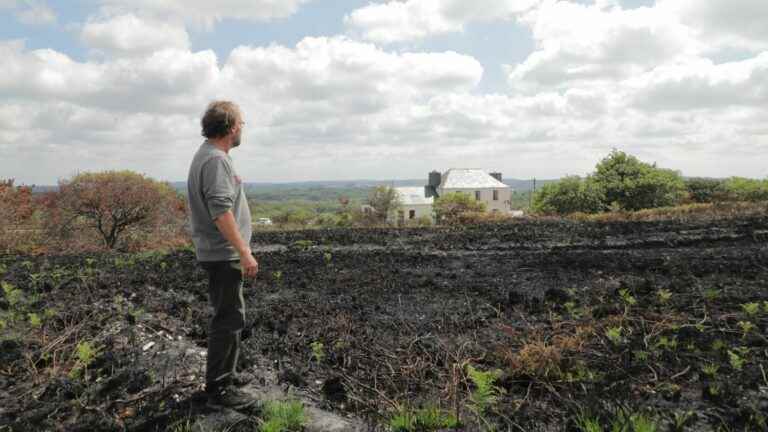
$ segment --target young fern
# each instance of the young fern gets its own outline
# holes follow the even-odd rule
[[[467,407],[478,419],[482,423],[491,431],[493,428],[485,417],[489,409],[493,407],[498,401],[499,397],[504,394],[504,390],[494,384],[501,377],[501,370],[495,370],[484,372],[475,368],[471,365],[467,365],[467,370],[470,380],[474,383],[475,389],[470,395]]]

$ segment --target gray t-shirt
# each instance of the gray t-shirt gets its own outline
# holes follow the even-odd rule
[[[249,244],[252,235],[251,216],[242,181],[235,171],[232,160],[229,155],[206,140],[197,151],[190,166],[187,186],[190,211],[190,222],[193,242],[195,246],[198,261],[222,261],[239,259],[239,254],[219,231],[213,220],[230,209],[233,213],[240,235]]]

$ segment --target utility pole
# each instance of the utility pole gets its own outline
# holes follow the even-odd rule
[[[536,179],[534,176],[533,181],[533,187],[531,193],[530,191],[529,200],[529,211],[532,206],[532,198],[536,191]]]

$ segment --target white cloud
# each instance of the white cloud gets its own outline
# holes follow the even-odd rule
[[[711,56],[711,52],[737,45],[735,34],[759,43],[760,30],[741,31],[721,23],[707,27],[695,13],[682,17],[670,0],[659,1],[656,6],[625,10],[614,0],[602,0],[589,5],[547,0],[531,11],[515,2],[410,1],[377,5],[396,14],[367,17],[383,21],[358,26],[365,14],[351,15],[346,20],[354,30],[375,32],[365,36],[374,41],[406,40],[447,31],[461,31],[468,22],[511,19],[531,29],[536,48],[524,61],[508,67],[512,89],[506,94],[480,94],[479,84],[485,69],[475,58],[451,52],[402,52],[340,36],[307,38],[295,45],[239,46],[221,60],[211,51],[191,51],[181,24],[171,29],[155,29],[158,20],[172,16],[173,2],[141,14],[111,6],[86,24],[81,35],[90,47],[112,54],[80,61],[54,50],[29,50],[20,42],[0,42],[5,74],[0,75],[0,171],[28,182],[51,183],[50,176],[65,176],[78,169],[129,168],[167,179],[184,179],[190,155],[199,142],[199,114],[211,99],[230,98],[242,105],[247,121],[245,141],[235,157],[247,180],[301,180],[328,178],[397,178],[422,176],[428,170],[460,165],[503,170],[506,177],[546,177],[586,173],[613,147],[625,149],[646,160],[683,170],[686,175],[765,175],[763,156],[768,147],[768,52],[753,51],[738,61],[724,63]],[[198,20],[204,13],[196,11],[175,19]],[[705,34],[721,35],[709,45]],[[376,10],[373,4],[356,12]],[[36,142],[34,154],[26,142]]]
[[[121,160],[130,162],[140,153],[149,171],[163,178],[182,178],[185,162],[167,152],[158,156],[159,161],[147,162],[158,143],[170,143],[168,149],[199,142],[198,116],[209,100],[217,98],[231,98],[241,104],[248,117],[249,139],[258,144],[243,151],[245,157],[269,146],[272,158],[294,159],[299,148],[303,158],[324,157],[340,149],[377,148],[389,144],[388,139],[375,131],[396,116],[411,121],[430,98],[446,93],[467,94],[476,86],[482,75],[482,67],[473,58],[452,53],[388,53],[372,45],[338,38],[307,38],[293,48],[278,46],[236,48],[220,68],[213,52],[167,49],[144,56],[80,62],[54,50],[26,50],[20,41],[0,43],[0,54],[7,60],[7,73],[0,77],[0,95],[9,102],[5,110],[0,110],[0,124],[11,124],[17,116],[32,119],[0,134],[0,153],[13,148],[32,135],[49,150],[51,169],[39,172],[44,176],[70,174],[54,167],[55,162],[82,157],[83,170],[100,163],[110,167]],[[426,135],[406,133],[401,145],[426,144],[418,141]],[[429,125],[427,135],[441,134]],[[14,166],[2,167],[13,174]],[[161,162],[169,166],[160,171]]]
[[[203,0],[99,0],[105,11],[112,13],[123,13],[127,11],[140,11],[145,14],[153,14],[162,18],[179,19],[203,26],[210,27],[224,19],[239,19],[257,21],[265,21],[288,17],[296,12],[301,5],[307,3],[312,0],[221,0],[217,1]]]
[[[146,112],[163,112],[169,110],[190,110],[189,103],[193,102],[202,103],[217,83],[219,71],[215,54],[211,51],[192,52],[181,50],[165,49],[145,57],[133,58],[124,58],[103,62],[78,62],[59,52],[48,49],[26,51],[21,41],[0,43],[0,54],[5,60],[5,73],[0,76],[0,94],[8,98],[35,100],[44,103],[50,101],[64,101],[123,111]]]
[[[55,23],[57,20],[57,15],[45,2],[28,0],[25,7],[18,11],[17,11],[16,15],[20,22],[29,25],[46,25]]]
[[[0,10],[12,10],[17,20],[24,24],[31,25],[45,25],[54,24],[57,20],[57,16],[54,10],[50,8],[44,0],[0,0]]]
[[[677,17],[694,31],[699,39],[706,44],[707,50],[730,48],[757,52],[768,49],[768,3],[764,0],[717,0],[713,1],[689,0],[658,0],[657,8]]]
[[[566,89],[574,85],[583,85],[616,81],[651,70],[655,67],[680,58],[693,56],[699,51],[699,43],[692,37],[688,28],[680,24],[675,17],[656,8],[641,8],[629,10],[601,5],[586,5],[567,2],[550,2],[526,15],[522,22],[530,26],[536,45],[535,51],[520,64],[506,66],[512,87],[519,91],[536,91],[555,88]]]
[[[408,0],[404,1],[391,1],[384,3],[373,3],[355,10],[345,17],[345,23],[362,34],[365,39],[386,43],[408,41],[445,33],[462,31],[467,23],[477,21],[484,21],[513,18],[537,5],[542,0],[478,0],[470,2],[463,0]]]
[[[92,18],[83,26],[80,37],[83,42],[93,49],[114,54],[119,56],[132,55],[140,55],[163,50],[168,48],[185,49],[189,48],[189,37],[183,25],[149,18],[141,18],[133,14],[128,14],[109,17]]]
[[[475,87],[482,77],[482,66],[473,58],[451,52],[439,53],[388,53],[370,44],[357,42],[338,37],[334,38],[306,38],[294,48],[275,46],[263,48],[240,47],[232,51],[223,72],[236,79],[239,84],[253,88],[260,96],[296,98],[305,101],[318,100],[332,102],[337,98],[353,96],[360,99],[379,98],[401,100],[448,91],[467,91]]]
[[[756,57],[745,61],[717,64],[707,59],[700,59],[686,63],[663,65],[646,74],[633,78],[627,82],[627,86],[634,89],[633,104],[651,111],[674,110],[723,109],[738,106],[768,106],[768,52],[764,52]]]

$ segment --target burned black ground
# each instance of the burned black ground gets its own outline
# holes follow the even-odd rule
[[[399,409],[435,405],[459,416],[466,430],[479,430],[485,421],[503,430],[576,430],[576,418],[588,416],[608,425],[618,410],[646,414],[663,430],[676,424],[683,430],[765,430],[768,405],[768,339],[768,219],[758,216],[720,220],[592,223],[548,221],[433,229],[351,229],[259,233],[253,238],[262,273],[247,289],[248,316],[243,367],[274,368],[280,380],[298,388],[330,410],[353,414],[382,429]],[[0,304],[7,318],[0,361],[0,426],[16,430],[163,430],[175,421],[200,411],[200,389],[207,316],[205,276],[189,250],[165,254],[22,257],[4,256],[2,280],[24,293],[22,300],[11,303],[7,291]],[[468,367],[502,371],[496,385],[504,394],[480,417],[467,408],[474,386],[466,375]],[[77,347],[87,341],[98,349],[91,363],[79,373]],[[32,325],[29,313],[39,314],[40,325]]]

